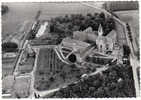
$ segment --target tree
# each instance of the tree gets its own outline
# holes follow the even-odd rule
[[[111,30],[115,29],[115,22],[113,18],[111,17],[109,17],[105,20],[104,27],[105,25],[104,30],[104,34],[105,32],[104,36],[106,36]]]
[[[127,45],[123,45],[123,55],[129,57],[131,51],[130,50],[129,46]]]
[[[103,19],[105,22],[105,15],[102,11],[99,15],[99,17]]]
[[[126,23],[126,28],[129,30],[127,31],[131,31],[130,27],[128,23]]]
[[[49,80],[52,82],[54,82],[55,78],[54,77],[50,77]]]

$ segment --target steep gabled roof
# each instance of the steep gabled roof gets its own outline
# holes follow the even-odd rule
[[[117,40],[116,39],[117,34],[115,30],[113,30],[105,37],[110,38],[113,40]]]

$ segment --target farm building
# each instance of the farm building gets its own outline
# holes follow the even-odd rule
[[[85,42],[73,39],[69,38],[64,38],[61,43],[61,46],[69,48],[75,51],[80,50],[82,50],[89,46],[91,44],[89,44]]]
[[[2,57],[5,58],[14,58],[18,55],[14,52],[7,52],[3,54]]]
[[[39,37],[43,35],[48,25],[48,22],[45,22],[44,24],[40,26],[40,28],[37,33],[36,36],[37,37]]]
[[[89,27],[83,31],[77,31],[73,32],[73,38],[77,40],[84,41],[88,40],[93,41],[95,41],[97,37],[98,32],[97,31],[93,31],[91,27]]]

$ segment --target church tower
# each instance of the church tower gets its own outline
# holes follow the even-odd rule
[[[103,29],[100,23],[98,30],[98,36],[102,36],[103,34]]]
[[[103,35],[103,30],[101,25],[100,23],[98,30],[98,36],[96,40],[96,44],[98,48],[98,51],[104,53],[106,50],[106,39]]]

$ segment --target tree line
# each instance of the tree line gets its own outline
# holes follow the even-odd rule
[[[106,17],[104,13],[102,12],[100,13],[93,13],[95,14],[88,13],[87,15],[77,14],[72,14],[69,16],[70,15],[61,16],[54,18],[52,18],[50,24],[51,22],[50,27],[50,32],[54,33],[58,33],[59,35],[63,35],[63,37],[70,35],[72,35],[73,31],[82,31],[89,27],[92,27],[93,31],[97,31],[100,24],[102,25],[104,31],[104,35],[106,35],[113,29],[115,29],[115,24],[114,19],[110,16]]]

